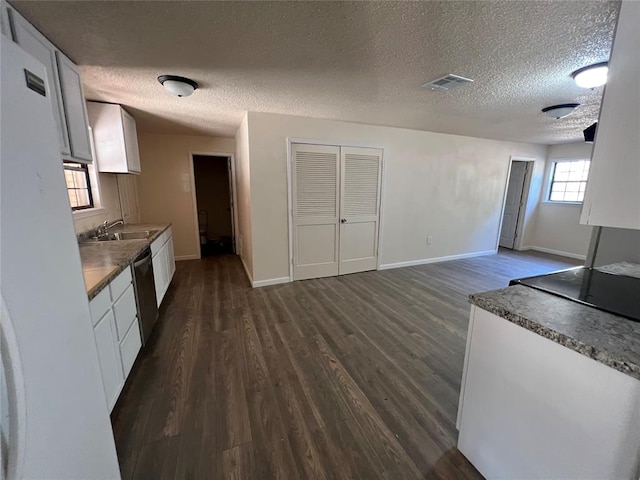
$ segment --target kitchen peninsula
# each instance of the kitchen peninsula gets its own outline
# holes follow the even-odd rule
[[[522,285],[515,285],[507,288],[469,296],[472,304],[457,425],[460,430],[458,448],[486,478],[624,478],[637,479],[640,474],[640,322],[612,314]],[[603,267],[600,271],[623,272],[632,277],[638,266],[626,264]]]

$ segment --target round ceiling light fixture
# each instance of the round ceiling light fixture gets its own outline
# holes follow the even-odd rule
[[[548,116],[557,119],[563,118],[573,113],[580,104],[576,103],[568,103],[566,104],[560,104],[547,107],[543,108],[541,111]]]
[[[580,87],[592,89],[603,85],[607,82],[608,66],[608,62],[606,61],[583,67],[575,71],[571,74],[576,84]]]
[[[188,78],[174,75],[162,75],[157,78],[167,91],[179,97],[187,97],[193,94],[193,92],[199,87],[198,83]]]

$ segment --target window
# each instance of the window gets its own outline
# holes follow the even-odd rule
[[[64,162],[64,170],[67,189],[71,207],[73,211],[80,210],[89,209],[94,207],[93,198],[91,190],[91,182],[87,165],[69,162]]]
[[[574,160],[572,161],[563,161],[554,163],[548,199],[551,202],[583,202],[590,165],[590,160]]]

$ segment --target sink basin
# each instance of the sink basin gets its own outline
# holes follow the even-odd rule
[[[89,243],[105,241],[113,241],[136,240],[142,240],[147,239],[154,235],[158,231],[154,230],[145,230],[147,231],[131,232],[117,232],[111,233],[107,236],[90,238],[83,241],[82,243]]]
[[[157,232],[154,230],[152,231],[128,232],[119,232],[108,235],[115,237],[114,240],[128,240],[141,239],[145,239],[149,238]]]

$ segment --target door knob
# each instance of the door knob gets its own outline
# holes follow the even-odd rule
[[[348,221],[344,218],[343,218],[339,221],[342,223],[346,223]]]

